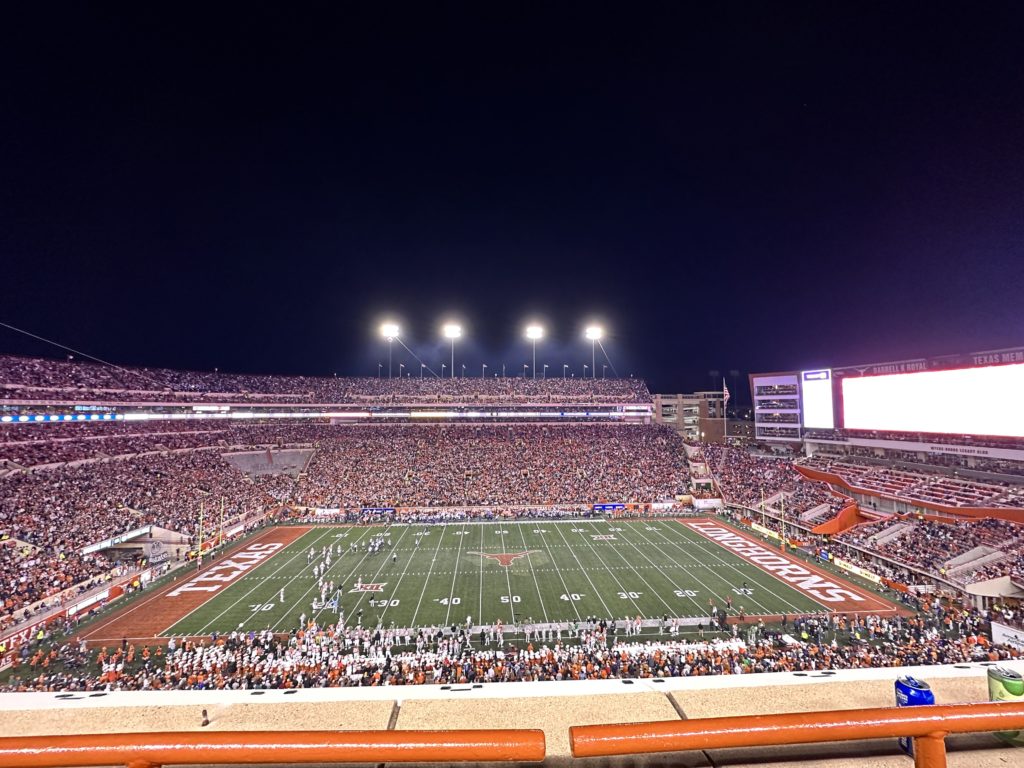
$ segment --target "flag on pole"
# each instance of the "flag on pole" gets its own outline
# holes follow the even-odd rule
[[[723,376],[723,396],[724,406],[727,406],[728,402],[730,398],[730,393],[725,379]]]

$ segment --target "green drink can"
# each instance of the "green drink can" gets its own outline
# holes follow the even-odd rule
[[[1024,677],[1019,673],[1004,667],[994,666],[988,668],[987,674],[989,695],[992,702],[1024,702]],[[1001,740],[1014,746],[1024,746],[1024,731],[1009,731],[1007,732],[996,732],[994,735]]]

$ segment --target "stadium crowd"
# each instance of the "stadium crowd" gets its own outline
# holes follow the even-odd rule
[[[502,628],[481,629],[479,636],[459,627],[409,629],[318,626],[313,622],[285,637],[266,631],[235,632],[206,639],[171,639],[166,648],[128,644],[101,650],[93,656],[83,643],[40,644],[33,650],[25,646],[17,660],[14,676],[2,690],[31,691],[152,690],[163,689],[261,689],[673,677],[961,663],[1018,658],[1019,650],[993,644],[985,635],[980,614],[925,604],[919,617],[899,617],[820,615],[799,617],[772,630],[759,623],[741,633],[737,624],[723,629],[712,638],[666,639],[662,633],[645,641],[638,635],[616,636],[608,622],[594,619],[557,632],[509,643],[502,642]]]
[[[223,498],[226,520],[263,512],[285,503],[308,507],[342,508],[358,513],[364,507],[439,506],[585,504],[606,500],[620,502],[669,500],[688,489],[688,475],[680,439],[671,429],[646,425],[358,426],[315,424],[230,425],[220,429],[159,431],[155,426],[138,434],[109,423],[95,430],[115,429],[113,436],[99,439],[102,444],[147,441],[156,451],[116,458],[93,457],[85,463],[10,470],[0,476],[0,534],[15,543],[0,554],[0,603],[6,616],[111,567],[103,557],[79,555],[82,546],[150,523],[182,534],[189,542],[196,537],[200,504],[218,512],[207,517],[207,538],[214,532]],[[314,457],[302,479],[283,474],[245,475],[221,456],[229,448],[263,448],[268,445],[315,445]],[[50,441],[32,441],[28,445],[82,444],[86,439],[62,436]],[[76,434],[75,425],[55,425],[55,434]],[[49,426],[23,428],[23,434],[38,434]],[[183,448],[184,442],[204,446]]]
[[[296,487],[295,502],[303,507],[432,506],[591,503],[603,500],[618,502],[647,502],[668,499],[688,491],[688,474],[680,436],[669,428],[649,425],[544,425],[519,424],[496,426],[456,426],[422,425],[348,429],[331,440],[320,443],[304,480]]]
[[[882,522],[858,526],[835,537],[836,542],[852,544],[917,570],[935,574],[958,583],[964,584],[1005,575],[1020,575],[1020,567],[1024,559],[1024,527],[1009,521],[991,518],[974,521],[940,522],[898,518]],[[990,553],[1002,553],[1002,557],[995,561],[987,560],[972,569],[968,561],[953,570],[951,561],[979,547],[986,547]],[[983,549],[978,555],[978,559],[987,557]]]
[[[834,514],[848,504],[844,498],[833,493],[823,484],[806,480],[801,474],[794,469],[789,459],[759,455],[743,449],[715,444],[702,444],[703,453],[724,499],[730,503],[758,509],[761,501],[781,492],[786,494],[786,509],[798,515],[826,503]]]
[[[548,378],[504,377],[443,378],[438,376],[400,378],[277,376],[184,371],[160,368],[131,368],[65,360],[0,356],[0,397],[9,400],[34,401],[38,400],[152,402],[165,402],[228,399],[294,403],[419,402],[521,403],[652,402],[651,394],[641,379]]]

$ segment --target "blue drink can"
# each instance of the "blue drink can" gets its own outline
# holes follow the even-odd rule
[[[927,683],[910,676],[902,676],[895,681],[895,689],[896,707],[931,705],[935,705],[934,695]],[[901,737],[898,741],[901,749],[908,755],[913,756],[913,742],[911,738]]]

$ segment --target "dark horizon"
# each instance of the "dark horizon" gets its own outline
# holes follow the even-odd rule
[[[376,329],[385,316],[401,321],[408,344],[435,368],[451,353],[438,328],[451,315],[467,326],[456,348],[456,371],[530,362],[523,325],[538,319],[551,333],[536,347],[551,376],[591,361],[582,326],[595,320],[607,329],[605,347],[619,375],[644,377],[654,393],[711,389],[710,371],[739,371],[745,401],[745,374],[951,354],[1024,345],[1024,54],[1024,11],[1009,2],[965,10],[814,5],[696,9],[658,2],[625,11],[618,6],[482,7],[443,3],[397,11],[306,6],[286,17],[272,8],[210,9],[196,15],[132,6],[10,10],[8,28],[18,32],[0,54],[6,71],[0,153],[5,293],[0,320],[117,364],[255,373],[373,376],[388,352]],[[60,351],[0,328],[0,352],[61,357]]]

